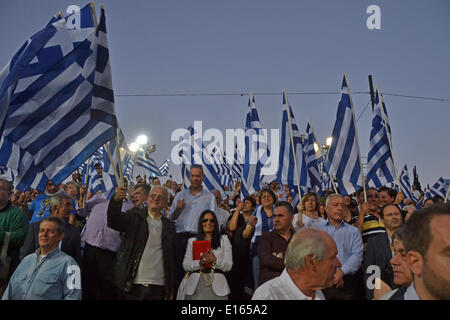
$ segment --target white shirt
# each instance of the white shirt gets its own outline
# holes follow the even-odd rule
[[[304,225],[304,227],[314,227],[321,222],[325,221],[326,220],[321,217],[317,217],[319,218],[314,219],[304,214],[302,214],[302,222]],[[300,229],[297,224],[298,218],[299,213],[294,215],[294,218],[292,223],[296,231],[297,231]]]
[[[286,267],[280,276],[266,282],[255,290],[252,300],[313,300],[311,297],[305,295],[295,284],[287,272]],[[316,290],[314,300],[325,300],[325,298],[321,290]]]
[[[208,209],[216,212],[217,207],[215,198],[213,194],[209,191],[203,188],[201,192],[193,196],[189,189],[185,189],[177,194],[174,199],[170,210],[168,214],[171,220],[173,214],[177,207],[178,200],[184,199],[185,203],[185,206],[176,220],[174,220],[177,233],[186,232],[198,233],[198,228],[199,218],[202,212]]]

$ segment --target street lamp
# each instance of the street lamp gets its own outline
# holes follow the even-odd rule
[[[139,145],[135,142],[134,142],[129,145],[129,149],[131,152],[135,152],[138,151],[139,147]]]
[[[141,135],[137,137],[136,142],[139,145],[146,145],[148,140],[147,136],[145,135]]]
[[[333,138],[332,137],[328,137],[326,140],[326,145],[328,148],[331,147],[332,142]]]

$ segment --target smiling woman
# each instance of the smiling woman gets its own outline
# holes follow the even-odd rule
[[[178,300],[227,300],[230,289],[223,272],[228,272],[231,268],[233,263],[231,245],[227,236],[220,234],[216,216],[214,212],[210,210],[206,210],[199,216],[198,229],[198,236],[189,239],[183,263],[183,268],[187,273],[180,286],[177,297]],[[193,242],[197,240],[206,240],[211,241],[211,249],[201,254],[200,260],[194,260],[193,247]]]

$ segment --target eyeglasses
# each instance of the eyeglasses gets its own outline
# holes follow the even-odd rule
[[[159,200],[161,200],[165,197],[161,195],[151,194],[149,197],[152,199],[154,199],[158,201]]]
[[[203,218],[202,221],[202,223],[207,223],[208,221],[212,223],[215,223],[216,221],[216,219],[214,218],[209,219],[207,218]]]

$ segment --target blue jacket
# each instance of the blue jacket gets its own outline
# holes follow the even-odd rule
[[[11,278],[4,294],[2,300],[81,300],[81,274],[79,266],[73,258],[56,248],[39,261],[40,248],[33,253],[25,257],[15,271]]]

